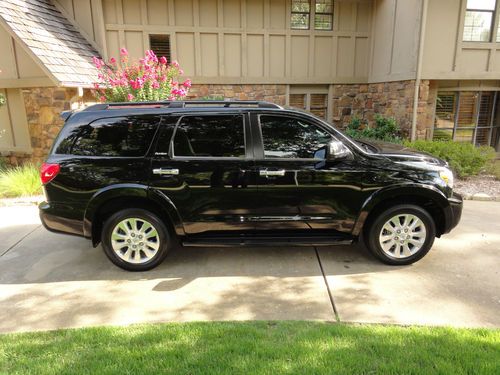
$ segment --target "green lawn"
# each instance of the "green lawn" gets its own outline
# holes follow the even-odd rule
[[[179,374],[277,374],[281,373],[312,374],[352,373],[357,374],[480,374],[500,374],[500,330],[384,326],[380,325],[353,325],[309,322],[247,322],[211,323],[198,323],[143,325],[120,328],[108,327],[35,333],[0,335],[0,373],[65,374],[83,373],[92,374],[156,374],[160,373]]]

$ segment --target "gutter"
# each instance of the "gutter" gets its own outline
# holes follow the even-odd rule
[[[420,30],[418,51],[416,72],[415,81],[414,95],[413,108],[411,130],[411,141],[414,141],[416,138],[417,122],[418,114],[418,108],[419,92],[421,80],[422,68],[422,64],[425,38],[426,24],[427,11],[428,5],[428,0],[423,0],[422,7]]]

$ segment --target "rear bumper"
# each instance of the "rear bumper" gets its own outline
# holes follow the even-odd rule
[[[457,226],[461,218],[463,205],[463,200],[461,196],[457,193],[453,193],[452,197],[448,198],[449,205],[445,213],[445,225],[444,229],[443,234],[449,233],[451,230]]]
[[[80,236],[84,236],[83,229],[83,221],[72,218],[66,217],[68,215],[64,215],[64,210],[56,204],[47,202],[43,202],[39,204],[39,213],[41,221],[44,227],[48,230],[52,232],[76,235]]]

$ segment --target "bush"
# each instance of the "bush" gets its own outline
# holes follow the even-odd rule
[[[42,187],[40,177],[39,168],[33,164],[28,163],[24,165],[6,169],[0,171],[0,196],[7,197],[17,197],[37,195],[42,194]]]
[[[387,118],[380,115],[375,115],[375,126],[371,127],[367,125],[363,126],[360,119],[355,116],[347,127],[345,133],[349,136],[355,139],[361,139],[365,138],[378,140],[395,143],[402,143],[401,132],[394,118]]]
[[[188,79],[181,83],[178,78],[184,73],[176,61],[169,63],[165,57],[158,58],[152,50],[148,50],[143,58],[136,62],[129,62],[127,50],[123,47],[120,51],[120,67],[115,57],[106,62],[97,57],[93,58],[94,63],[99,72],[98,77],[98,82],[94,83],[94,94],[100,102],[127,102],[173,100],[181,99],[187,96],[192,81]]]
[[[470,143],[465,143],[449,141],[434,141],[419,140],[412,142],[405,142],[406,146],[432,155],[438,157],[447,161],[454,172],[460,177],[466,177],[476,175],[490,162],[495,158],[495,151],[490,147],[485,146],[477,147]]]
[[[8,165],[6,159],[2,157],[0,157],[0,172],[6,169]]]
[[[4,95],[0,93],[0,107],[1,107],[6,103],[6,99]]]

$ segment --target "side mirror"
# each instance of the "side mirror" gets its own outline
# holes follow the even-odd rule
[[[333,140],[329,142],[328,147],[328,152],[327,159],[330,160],[338,160],[343,159],[350,158],[352,155],[351,151],[340,141],[338,140]]]

